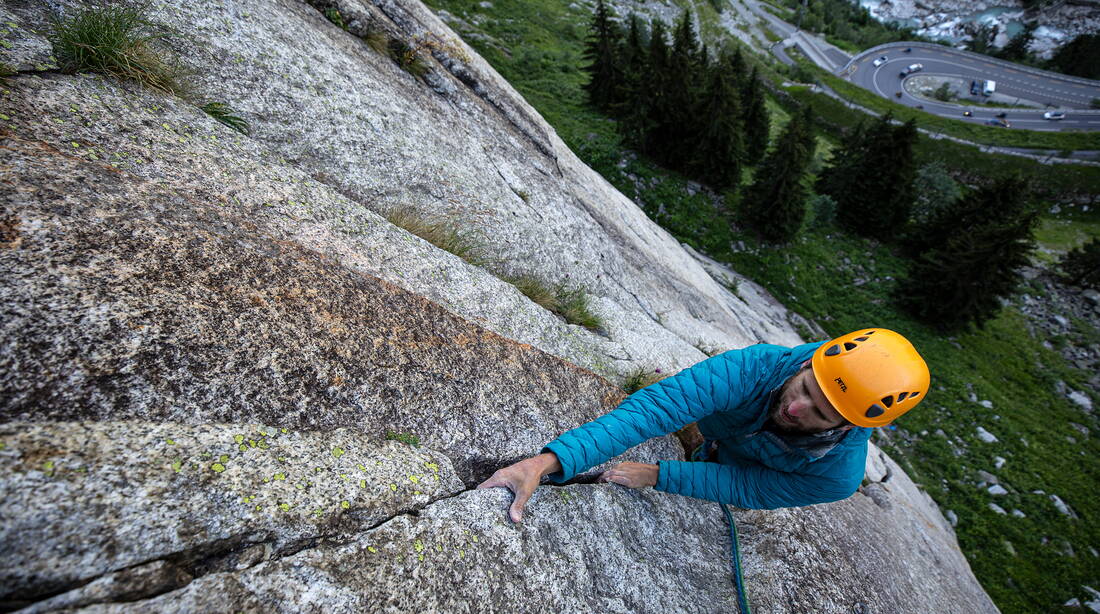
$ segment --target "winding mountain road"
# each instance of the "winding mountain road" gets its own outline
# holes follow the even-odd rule
[[[1100,98],[1100,82],[1061,75],[935,44],[902,42],[878,46],[860,53],[838,72],[854,83],[879,95],[911,106],[922,105],[926,112],[982,124],[1001,112],[1012,126],[1032,130],[1073,130],[1100,131],[1100,111],[1088,110],[1091,100]],[[967,95],[952,103],[943,103],[912,95],[904,86],[906,81],[917,75],[962,79],[966,82],[992,80],[996,82],[997,101],[1008,105],[1023,100],[1047,105],[1046,109],[1066,112],[1064,120],[1048,120],[1043,118],[1044,109],[998,108],[981,105],[986,99],[981,95]],[[898,74],[913,62],[923,64],[923,71],[902,78]],[[876,68],[873,62],[884,55],[887,61]],[[972,113],[971,117],[961,116],[966,109]]]

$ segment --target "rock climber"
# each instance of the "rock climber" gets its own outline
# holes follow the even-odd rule
[[[628,396],[613,412],[567,432],[545,446],[541,453],[498,470],[477,488],[506,487],[515,495],[508,513],[513,522],[520,522],[527,502],[544,476],[555,482],[564,482],[646,440],[683,429],[686,451],[701,442],[707,463],[663,460],[655,464],[621,462],[601,474],[597,480],[633,488],[652,487],[662,491],[726,503],[743,508],[770,509],[844,500],[855,492],[863,479],[868,440],[874,427],[885,426],[918,404],[928,393],[930,377],[927,365],[912,344],[899,333],[880,328],[865,328],[829,341],[788,347],[760,344],[719,354]]]

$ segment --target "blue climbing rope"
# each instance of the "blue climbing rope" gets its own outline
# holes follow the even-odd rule
[[[735,520],[727,505],[718,503],[724,514],[730,531],[731,547],[731,566],[736,588],[739,608],[741,614],[751,614],[747,599],[741,568],[740,547]],[[706,451],[710,449],[711,441],[707,440],[692,452],[692,460],[696,462],[705,462],[707,455]]]

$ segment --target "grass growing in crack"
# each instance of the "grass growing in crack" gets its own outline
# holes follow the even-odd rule
[[[578,288],[567,288],[560,286],[557,293],[558,313],[570,323],[579,325],[594,331],[601,329],[603,325],[602,320],[591,311],[588,294]]]
[[[629,395],[663,379],[668,375],[662,373],[660,368],[653,368],[645,366],[639,366],[628,372],[621,385],[622,389]]]
[[[418,448],[421,442],[417,436],[409,433],[404,433],[388,430],[385,435],[385,440],[395,441]]]
[[[514,286],[522,293],[535,303],[550,311],[555,311],[557,304],[557,295],[553,288],[549,287],[539,279],[531,275],[520,275],[516,276],[502,276],[501,278]]]
[[[249,131],[248,123],[240,117],[235,115],[236,111],[224,103],[216,102],[211,102],[200,108],[216,120],[237,131],[244,135],[248,135]]]
[[[492,259],[483,241],[471,233],[461,231],[456,224],[450,221],[435,221],[429,220],[407,209],[395,209],[386,213],[385,217],[393,224],[450,253],[461,258],[471,265],[482,267],[492,264]]]
[[[383,31],[376,29],[370,29],[362,38],[370,48],[379,53],[388,54],[390,39]]]
[[[167,93],[181,94],[179,79],[181,71],[154,47],[154,41],[165,36],[154,31],[155,25],[146,18],[140,8],[116,7],[87,7],[67,18],[54,18],[49,39],[53,47],[53,52],[63,72],[73,73],[85,71],[108,75],[124,80],[136,81],[150,88]]]
[[[501,279],[511,284],[531,300],[545,309],[562,317],[569,323],[579,325],[597,332],[604,327],[603,321],[590,310],[588,294],[578,288],[569,288],[561,284],[552,287],[533,275],[521,274],[523,275],[500,275]]]

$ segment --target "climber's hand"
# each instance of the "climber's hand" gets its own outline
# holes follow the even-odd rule
[[[656,486],[659,472],[659,466],[655,464],[647,464],[631,462],[625,462],[616,465],[599,476],[597,482],[611,482],[632,488],[638,488]]]
[[[512,521],[517,523],[521,521],[525,505],[532,495],[539,484],[541,478],[545,475],[561,471],[561,466],[555,454],[548,452],[524,460],[498,470],[484,482],[478,485],[477,489],[496,487],[505,487],[512,491],[514,498],[509,510],[509,515]]]

